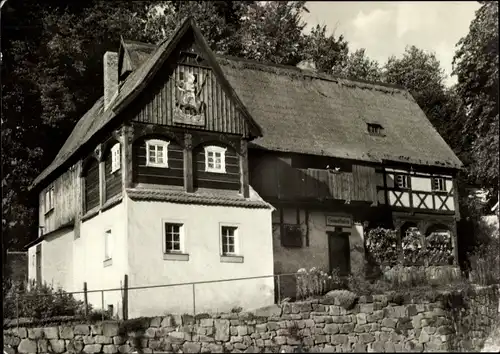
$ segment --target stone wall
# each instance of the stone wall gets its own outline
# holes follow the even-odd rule
[[[383,352],[460,351],[479,350],[498,317],[498,289],[490,287],[477,290],[463,300],[463,296],[449,296],[413,304],[407,296],[390,294],[359,297],[357,303],[350,309],[343,308],[338,298],[331,297],[294,303],[287,303],[254,313],[170,316],[137,319],[121,322],[104,322],[92,324],[75,323],[38,325],[16,327],[14,323],[4,324],[4,343],[12,347],[6,351],[24,353],[129,353],[135,351],[141,353],[180,351],[187,353],[210,352],[292,352],[298,349],[304,352],[355,352],[372,351]]]

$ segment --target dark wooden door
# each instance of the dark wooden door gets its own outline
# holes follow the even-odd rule
[[[42,254],[41,245],[37,245],[36,248],[36,283],[38,286],[42,285],[42,275],[41,270],[42,272],[41,266],[42,268],[42,258],[41,260]]]
[[[340,276],[347,276],[350,271],[350,256],[349,237],[349,233],[336,231],[334,232],[327,232],[328,238],[329,250],[329,254],[330,272],[334,269],[338,269]]]

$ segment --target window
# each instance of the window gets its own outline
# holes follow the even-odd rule
[[[290,224],[283,224],[281,229],[282,231],[281,242],[284,247],[293,248],[302,248],[302,237],[303,233],[300,225]]]
[[[45,213],[47,213],[52,210],[54,209],[54,186],[52,186],[48,188],[45,193]]]
[[[181,242],[182,224],[165,223],[165,253],[178,253],[182,252]]]
[[[236,242],[237,232],[237,227],[225,226],[221,226],[221,235],[222,251],[222,255],[236,255],[237,253],[237,246]]]
[[[445,184],[445,179],[443,178],[433,178],[432,183],[432,187],[433,191],[446,191]]]
[[[147,140],[146,143],[146,166],[160,167],[164,167],[164,168],[168,167],[168,147],[169,143],[165,141],[159,140]]]
[[[372,123],[367,123],[367,128],[370,135],[375,135],[382,136],[383,134],[383,128],[380,124]]]
[[[111,230],[107,230],[104,235],[104,261],[107,261],[112,259],[112,234]]]
[[[117,143],[111,148],[111,173],[113,173],[120,169],[121,162],[120,145],[121,144]]]
[[[396,186],[400,188],[401,189],[409,189],[409,176],[407,175],[396,175],[395,182],[396,180]]]
[[[207,172],[224,173],[226,172],[225,165],[225,156],[226,148],[221,147],[217,146],[206,146],[205,149],[205,169]]]

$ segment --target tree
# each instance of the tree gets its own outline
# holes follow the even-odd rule
[[[335,68],[334,72],[335,74],[345,78],[359,79],[369,81],[381,81],[382,77],[382,70],[379,66],[378,62],[370,59],[366,56],[364,48],[356,50],[355,52],[349,54],[347,58],[339,65]]]
[[[470,141],[472,160],[470,172],[473,178],[485,187],[492,190],[492,202],[498,199],[499,142],[498,138],[499,126],[498,103],[498,67],[499,63],[498,48],[498,2],[483,1],[470,25],[469,33],[458,42],[453,64],[454,68],[453,74],[457,76],[457,93],[461,99],[461,103],[467,113],[461,131],[464,137]]]

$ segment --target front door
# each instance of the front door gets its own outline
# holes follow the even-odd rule
[[[347,276],[350,271],[350,260],[349,233],[338,231],[334,232],[327,232],[328,238],[329,249],[329,253],[330,273],[333,269],[337,269],[339,271],[339,275],[343,276]]]
[[[41,286],[42,284],[42,275],[41,271],[42,259],[41,260],[42,254],[41,245],[37,245],[36,248],[36,258],[35,256],[36,262],[36,282],[37,286]]]

